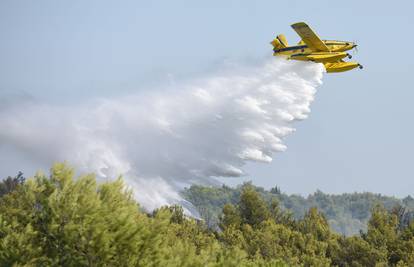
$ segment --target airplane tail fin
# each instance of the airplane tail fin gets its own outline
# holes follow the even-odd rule
[[[277,36],[271,43],[275,49],[277,49],[284,48],[288,46],[288,43],[286,37],[282,34],[281,34]]]

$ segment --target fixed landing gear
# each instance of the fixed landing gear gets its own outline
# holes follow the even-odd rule
[[[363,69],[363,66],[359,64],[359,66],[358,64],[359,69]]]
[[[347,53],[347,57],[350,59],[352,59],[352,55],[348,54]]]

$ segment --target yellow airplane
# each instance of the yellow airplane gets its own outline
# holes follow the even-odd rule
[[[358,46],[354,42],[330,40],[321,40],[307,24],[303,22],[299,22],[291,25],[291,26],[301,38],[301,41],[295,46],[289,46],[285,36],[282,34],[278,35],[271,43],[273,46],[274,56],[284,56],[288,59],[306,61],[310,61],[324,64],[325,68],[328,73],[337,72],[344,72],[358,67],[362,70],[363,66],[357,62],[346,62],[342,60],[346,57],[351,58],[353,57],[345,51],[347,51],[357,47]]]

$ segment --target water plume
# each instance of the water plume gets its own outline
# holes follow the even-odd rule
[[[206,74],[157,89],[111,98],[92,99],[86,103],[66,106],[37,103],[30,101],[22,105],[8,103],[0,112],[0,123],[3,129],[0,133],[0,143],[19,151],[41,166],[48,166],[55,161],[67,161],[81,172],[95,172],[100,180],[113,179],[121,174],[134,192],[136,199],[148,210],[164,205],[183,201],[178,193],[180,189],[191,184],[215,184],[215,177],[236,177],[244,175],[243,166],[249,161],[271,163],[274,154],[286,150],[285,137],[294,131],[293,125],[295,121],[306,119],[310,112],[310,105],[314,98],[317,86],[321,84],[323,67],[318,64],[280,60],[273,58],[259,64],[235,64],[214,73]]]

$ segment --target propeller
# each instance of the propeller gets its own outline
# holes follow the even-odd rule
[[[353,53],[355,54],[358,53],[358,47],[357,49],[358,46],[356,41],[353,42],[355,46],[354,47]]]

